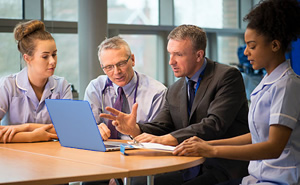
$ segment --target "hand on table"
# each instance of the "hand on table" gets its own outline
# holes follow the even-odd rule
[[[185,156],[196,156],[211,157],[210,154],[213,150],[213,146],[210,145],[205,141],[195,136],[194,136],[184,141],[175,148],[173,152],[174,155]]]
[[[0,139],[2,138],[3,143],[10,142],[11,142],[11,141],[16,133],[20,132],[24,132],[28,131],[28,125],[26,124],[23,124],[19,125],[12,125],[4,126],[0,126]]]
[[[167,145],[176,146],[178,143],[177,139],[173,137],[173,136],[169,134],[161,136],[156,136],[151,134],[145,133],[143,133],[139,135],[134,138],[136,141],[141,142],[160,143],[159,144]]]
[[[52,124],[46,124],[46,125],[35,129],[35,130],[32,131],[33,136],[32,137],[32,142],[41,141],[47,141],[55,139],[58,139],[57,134],[50,133],[49,130],[50,130],[54,127],[53,126]]]

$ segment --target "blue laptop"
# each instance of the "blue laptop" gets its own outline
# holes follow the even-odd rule
[[[125,144],[120,142],[103,142],[102,138],[93,114],[90,105],[88,101],[78,100],[56,99],[46,99],[45,101],[50,116],[60,142],[61,146],[82,149],[97,151],[105,151],[120,150],[120,144]]]

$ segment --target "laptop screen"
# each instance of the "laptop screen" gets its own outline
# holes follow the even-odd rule
[[[59,141],[62,146],[83,149],[98,151],[106,151],[103,141],[96,123],[95,119],[88,101],[78,100],[56,99],[46,99],[45,102],[53,124],[58,135]]]

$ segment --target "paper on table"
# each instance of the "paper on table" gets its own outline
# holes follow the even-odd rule
[[[132,146],[135,148],[139,148],[154,149],[161,150],[172,151],[176,148],[173,146],[164,145],[156,143],[140,143],[138,144],[133,144]]]
[[[156,143],[141,143],[141,146],[142,144],[144,148],[153,149],[165,150],[172,151],[176,148],[173,146],[164,145]]]

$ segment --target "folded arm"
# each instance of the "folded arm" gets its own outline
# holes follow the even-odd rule
[[[27,124],[16,125],[0,126],[0,142],[6,143],[7,142],[28,142],[47,141],[53,139],[57,139],[57,136],[54,128],[52,124],[46,124],[29,123],[25,123]]]

